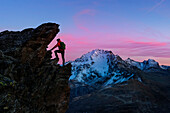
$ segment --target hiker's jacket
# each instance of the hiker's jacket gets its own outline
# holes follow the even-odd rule
[[[61,43],[60,45],[61,40],[59,41],[58,42],[52,49],[53,51],[54,48],[59,47],[60,52],[61,51],[64,51],[64,49],[61,49]]]

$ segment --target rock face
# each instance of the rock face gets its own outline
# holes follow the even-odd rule
[[[52,23],[47,23],[41,25],[35,29],[26,29],[20,32],[5,31],[0,33],[0,112],[11,113],[11,112],[22,113],[63,113],[67,110],[69,101],[70,89],[68,85],[68,80],[71,74],[71,65],[69,64],[64,67],[60,67],[59,65],[55,65],[57,59],[51,60],[51,51],[47,51],[46,49],[48,45],[54,38],[59,31],[59,25]]]

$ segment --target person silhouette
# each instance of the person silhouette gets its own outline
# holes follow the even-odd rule
[[[57,43],[51,50],[55,49],[57,46],[59,49],[60,50],[55,50],[54,52],[57,59],[59,60],[58,54],[56,53],[61,53],[63,63],[63,67],[65,63],[64,53],[65,55],[65,46],[64,42],[62,42],[58,37],[57,42]]]

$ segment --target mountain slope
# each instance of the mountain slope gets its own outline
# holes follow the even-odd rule
[[[142,83],[136,80],[129,80],[126,85],[120,84],[116,84],[113,86],[108,88],[108,87],[101,89],[95,91],[95,92],[81,96],[75,97],[71,102],[68,109],[67,113],[74,113],[78,112],[83,113],[81,112],[94,113],[169,113],[169,104],[170,100],[167,94],[167,91],[164,86],[161,85],[152,81],[143,81],[146,83]]]
[[[170,83],[169,85],[170,75],[168,70],[162,69],[156,61],[152,60],[145,61],[141,63],[130,59],[123,61],[120,56],[114,54],[110,51],[96,49],[86,54],[72,62],[71,61],[72,67],[72,75],[70,78],[70,85],[71,89],[69,109],[68,108],[67,113],[83,112],[92,113],[130,113],[146,113],[144,112],[153,113],[151,112],[158,113],[168,113],[170,109],[169,103],[170,101],[170,91],[169,93]]]
[[[135,78],[139,78],[139,76],[134,74],[137,72],[133,71],[135,69],[129,65],[124,61],[118,55],[114,55],[111,51],[108,51],[97,49],[86,54],[82,55],[82,57],[77,59],[71,63],[72,65],[72,75],[70,78],[70,80],[72,80],[86,84],[94,86],[106,86],[112,84],[121,83],[130,79]]]

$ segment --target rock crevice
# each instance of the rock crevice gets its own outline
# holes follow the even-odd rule
[[[48,45],[54,38],[59,31],[59,25],[54,23],[45,23],[34,29],[32,28],[24,30],[20,32],[5,31],[0,33],[0,93],[0,112],[4,112],[9,113],[14,112],[37,113],[37,112],[46,113],[65,113],[68,107],[69,97],[70,93],[70,89],[68,85],[68,80],[71,74],[71,64],[69,64],[64,67],[58,65],[54,65],[55,60],[51,60],[51,51],[47,51],[46,49]]]

